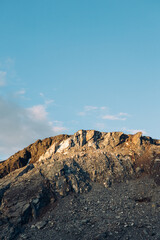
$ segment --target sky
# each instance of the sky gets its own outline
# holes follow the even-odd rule
[[[64,0],[0,0],[0,130],[0,159],[5,159],[17,151],[22,149],[37,140],[64,133],[71,134],[81,129],[93,129],[106,132],[115,131],[121,131],[128,134],[133,134],[141,130],[144,135],[160,139],[160,130],[159,126],[160,118],[159,104],[160,78],[160,0],[138,0]]]

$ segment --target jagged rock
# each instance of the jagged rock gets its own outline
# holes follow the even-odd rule
[[[51,203],[57,202],[61,198],[67,197],[70,193],[77,194],[90,191],[93,183],[99,183],[107,188],[111,187],[113,183],[126,181],[140,177],[143,173],[152,175],[158,185],[160,182],[159,161],[160,151],[160,147],[157,142],[148,137],[142,137],[141,132],[134,135],[127,135],[121,132],[103,133],[92,130],[81,130],[71,136],[62,135],[52,138],[46,139],[42,141],[39,140],[25,149],[19,152],[5,162],[1,164],[1,177],[4,176],[0,181],[0,223],[10,229],[15,229],[8,235],[8,239],[18,234],[19,228],[31,220],[36,221],[47,206]],[[31,158],[30,162],[28,163],[29,158]]]
[[[135,145],[136,145],[140,146],[142,142],[142,132],[140,132],[136,133],[134,136],[133,134],[132,141]]]
[[[63,140],[68,138],[70,136],[66,135],[58,135],[58,136],[47,138],[43,140],[38,140],[34,143],[30,145],[26,148],[18,152],[9,158],[5,161],[4,162],[0,162],[0,178],[4,177],[4,176],[13,171],[17,169],[21,168],[25,166],[29,163],[33,163],[37,161],[42,154],[53,144],[56,142],[58,144]]]
[[[113,148],[120,144],[121,143],[125,141],[125,140],[128,136],[124,134],[121,132],[108,132],[110,133],[106,133],[104,136],[103,146],[104,144],[104,146],[108,145],[112,147]]]

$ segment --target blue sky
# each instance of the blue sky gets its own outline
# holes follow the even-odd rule
[[[160,138],[160,130],[159,126],[160,118],[159,104],[160,76],[160,2],[156,0],[152,1],[146,0],[113,0],[80,0],[45,0],[16,0],[12,1],[0,0],[0,7],[1,11],[0,18],[0,132],[0,159],[3,159],[38,139],[64,133],[72,134],[80,129],[94,129],[107,132],[112,131],[122,131],[126,133],[134,133],[141,130],[144,135],[149,135],[155,138]]]

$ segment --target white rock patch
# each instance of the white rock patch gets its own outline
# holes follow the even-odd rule
[[[50,158],[55,152],[55,142],[53,145],[52,144],[50,148],[48,148],[48,149],[44,154],[40,156],[39,161],[43,161],[42,160]]]
[[[57,151],[58,152],[60,153],[65,150],[70,146],[70,138],[61,142]]]

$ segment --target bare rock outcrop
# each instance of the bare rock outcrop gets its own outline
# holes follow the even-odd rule
[[[23,225],[32,220],[37,219],[50,203],[56,203],[61,198],[73,193],[77,194],[87,192],[91,189],[93,183],[98,183],[106,188],[110,188],[115,183],[126,182],[131,179],[135,179],[148,174],[154,178],[156,184],[160,183],[159,161],[160,151],[159,142],[149,137],[143,137],[141,132],[134,135],[127,135],[121,132],[116,132],[108,133],[91,130],[81,130],[72,135],[61,135],[53,138],[49,138],[42,141],[40,140],[14,155],[5,162],[1,163],[1,169],[0,190],[0,225],[2,226],[4,239],[14,239],[17,234],[21,231]]]
[[[31,163],[32,163],[36,162],[43,153],[55,142],[59,143],[63,140],[68,138],[70,136],[66,135],[57,135],[59,136],[51,137],[47,138],[43,140],[38,140],[34,143],[30,145],[22,150],[16,153],[10,157],[5,161],[4,162],[0,162],[0,178],[4,177],[5,176],[11,172],[15,170],[23,167],[27,165],[29,161]]]

